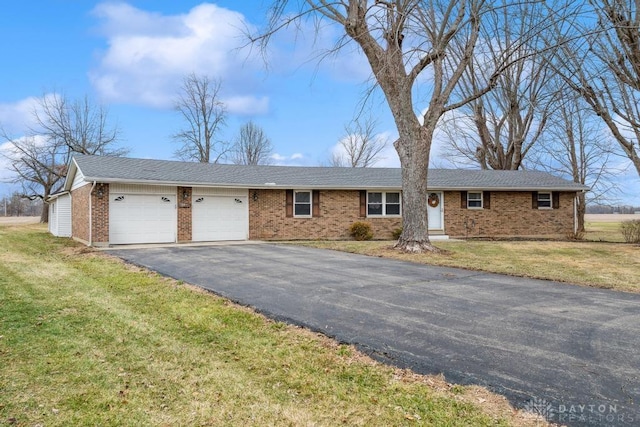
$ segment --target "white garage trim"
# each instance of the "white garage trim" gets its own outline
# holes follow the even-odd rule
[[[177,195],[177,187],[173,186],[147,185],[132,184],[112,183],[110,186],[110,193],[135,194],[144,194]]]
[[[109,244],[174,243],[177,239],[177,187],[116,184],[111,184],[109,194]]]
[[[248,189],[200,188],[194,188],[192,199],[192,241],[211,241],[248,240]]]

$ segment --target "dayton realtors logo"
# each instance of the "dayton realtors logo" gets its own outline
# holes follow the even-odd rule
[[[631,412],[626,409],[619,408],[617,404],[594,403],[588,404],[554,404],[544,399],[534,398],[526,402],[523,409],[528,412],[537,415],[547,421],[557,423],[578,423],[582,425],[612,426],[625,425],[633,425],[640,422],[640,413]]]

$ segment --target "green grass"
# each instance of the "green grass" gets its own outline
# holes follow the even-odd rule
[[[538,425],[522,415],[516,416],[505,400],[477,387],[452,387],[439,378],[425,377],[377,364],[350,347],[343,346],[309,331],[275,322],[195,288],[122,263],[103,254],[95,253],[66,239],[52,238],[40,226],[0,227],[0,425],[34,426],[207,425],[434,425],[443,426]]]
[[[587,221],[585,225],[586,232],[584,238],[585,240],[592,241],[611,242],[620,243],[624,242],[624,239],[620,229],[621,222],[619,221],[614,222],[592,221]]]
[[[640,246],[616,242],[622,241],[618,223],[596,223],[597,225],[588,224],[585,241],[493,241],[479,240],[457,241],[434,241],[436,246],[447,251],[442,254],[405,254],[392,249],[394,242],[386,241],[371,241],[367,242],[339,241],[295,242],[297,244],[375,256],[391,258],[427,264],[455,267],[565,282],[589,286],[632,292],[640,292]]]

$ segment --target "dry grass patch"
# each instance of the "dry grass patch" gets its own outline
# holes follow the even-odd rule
[[[211,294],[84,249],[67,239],[55,239],[45,233],[42,227],[2,228],[0,238],[0,424],[61,426],[66,425],[445,425],[455,426],[540,425],[512,409],[505,400],[479,388],[452,386],[440,378],[421,376],[379,364],[353,349],[299,328],[274,322]]]
[[[435,245],[447,251],[443,254],[409,254],[401,253],[393,249],[393,242],[384,241],[368,242],[338,241],[302,242],[298,244],[310,246],[427,264],[462,268],[558,281],[603,288],[634,292],[640,292],[640,247],[632,245],[593,242],[539,241],[471,241],[437,241]]]

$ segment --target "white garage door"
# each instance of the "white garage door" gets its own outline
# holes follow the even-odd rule
[[[176,222],[177,218],[176,207],[176,194],[139,194],[111,193],[110,197],[109,226],[109,240],[111,244],[162,243],[176,242]]]
[[[194,192],[193,201],[192,222],[192,241],[214,241],[237,240],[246,240],[248,237],[248,213],[247,192],[232,194],[218,194],[214,195],[210,194],[202,194],[202,189],[200,193]]]

